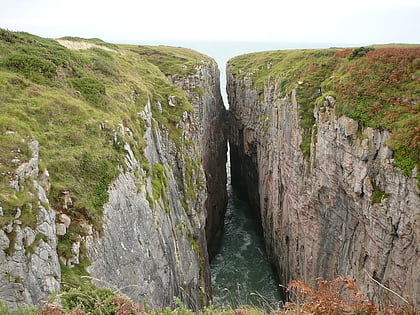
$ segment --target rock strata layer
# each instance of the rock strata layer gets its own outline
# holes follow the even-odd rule
[[[259,212],[268,253],[277,271],[281,285],[286,285],[292,278],[314,283],[317,277],[332,279],[342,276],[351,276],[355,278],[360,289],[372,300],[378,303],[404,304],[403,298],[417,308],[420,304],[420,276],[419,233],[420,205],[418,185],[415,174],[411,177],[404,176],[401,170],[393,166],[393,152],[385,144],[390,132],[367,128],[362,128],[356,120],[336,114],[335,98],[329,96],[313,110],[315,121],[311,135],[310,156],[305,156],[300,147],[305,132],[300,125],[300,105],[297,100],[297,89],[293,89],[291,93],[280,97],[281,75],[270,78],[260,90],[254,86],[251,78],[246,76],[239,78],[228,69],[228,92],[230,108],[230,142],[233,184]],[[400,295],[403,299],[381,286],[377,282]],[[374,195],[379,193],[379,201]]]
[[[169,77],[170,81],[185,90],[195,110],[195,119],[199,122],[199,138],[195,139],[200,149],[202,162],[206,177],[207,197],[205,203],[205,208],[207,209],[206,228],[207,246],[210,260],[215,256],[220,244],[223,232],[224,218],[227,202],[226,177],[226,171],[225,167],[227,159],[227,154],[226,113],[220,91],[220,73],[215,64],[211,66],[202,66],[197,69],[197,74],[186,78],[180,78],[176,76]],[[194,92],[198,88],[205,92],[201,95],[198,95]]]
[[[216,63],[210,62],[199,66],[195,75],[185,77],[173,76],[167,79],[185,90],[194,108],[194,113],[185,113],[178,126],[182,131],[182,142],[188,144],[182,146],[182,151],[170,140],[166,131],[155,124],[151,107],[156,105],[148,104],[140,116],[145,120],[147,128],[145,138],[147,145],[145,153],[150,165],[161,165],[167,182],[164,194],[157,200],[153,198],[153,181],[131,151],[130,146],[126,143],[128,171],[121,173],[109,189],[109,201],[104,207],[104,236],[87,238],[88,255],[93,264],[87,269],[91,275],[121,289],[136,301],[142,301],[157,310],[175,304],[174,297],[179,297],[189,308],[198,309],[210,300],[209,259],[207,249],[208,236],[210,246],[215,246],[217,235],[213,236],[219,230],[225,207],[226,197],[226,176],[224,167],[219,167],[226,164],[226,141],[223,131],[223,118],[224,109],[218,85],[218,72]],[[204,92],[200,95],[195,92],[198,88]]]

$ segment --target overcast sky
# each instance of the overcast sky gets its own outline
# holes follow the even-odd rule
[[[420,0],[351,0],[347,1],[335,0],[206,0],[112,0],[0,0],[0,27],[16,31],[24,31],[45,37],[56,38],[64,36],[97,37],[107,41],[120,42],[143,40],[216,40],[298,42],[361,43],[389,43],[393,42],[420,43]]]

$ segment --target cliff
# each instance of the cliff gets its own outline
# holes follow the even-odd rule
[[[1,200],[0,235],[1,239],[0,296],[11,308],[23,303],[38,303],[55,290],[85,283],[87,275],[96,285],[117,288],[137,302],[143,302],[155,309],[173,305],[175,296],[192,309],[197,309],[208,302],[210,293],[207,236],[220,230],[220,218],[224,213],[226,176],[224,172],[226,143],[222,132],[224,111],[218,84],[218,71],[215,61],[203,55],[183,48],[115,45],[96,39],[65,38],[58,41],[40,38],[26,33],[16,33],[0,30],[0,79],[1,101],[0,132]]]
[[[419,163],[418,129],[419,109],[418,96],[415,92],[419,85],[416,63],[420,55],[420,49],[415,47],[401,48],[382,47],[375,49],[341,49],[265,52],[236,57],[228,62],[228,92],[230,108],[230,142],[233,185],[244,197],[248,197],[260,216],[268,253],[283,285],[296,278],[314,284],[317,277],[332,279],[341,276],[353,276],[361,290],[376,303],[409,304],[419,307],[419,231],[420,205],[417,170]]]

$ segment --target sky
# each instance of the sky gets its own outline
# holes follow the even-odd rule
[[[14,31],[24,31],[44,37],[55,38],[66,36],[77,36],[87,38],[100,38],[106,41],[120,43],[139,41],[171,41],[202,40],[235,41],[298,42],[347,44],[420,43],[420,0],[352,0],[348,1],[334,0],[202,0],[70,0],[0,0],[0,27]]]

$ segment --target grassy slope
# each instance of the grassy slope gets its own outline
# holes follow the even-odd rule
[[[169,137],[176,141],[182,131],[175,127],[184,111],[191,111],[192,107],[183,91],[165,79],[168,74],[186,75],[195,72],[195,66],[209,57],[184,48],[117,45],[105,43],[98,39],[85,40],[98,46],[85,50],[70,50],[62,46],[54,40],[42,38],[25,33],[15,33],[0,29],[0,204],[5,215],[0,218],[0,227],[13,220],[17,207],[24,207],[28,218],[33,218],[37,207],[26,207],[31,198],[30,190],[34,190],[28,182],[26,191],[17,193],[9,187],[8,181],[13,178],[16,167],[32,157],[28,146],[29,138],[40,142],[41,169],[49,170],[51,186],[49,198],[55,208],[61,208],[61,192],[69,191],[75,203],[70,216],[83,216],[101,230],[102,205],[107,201],[107,187],[119,172],[118,167],[124,167],[123,158],[125,154],[123,143],[129,141],[139,161],[146,162],[143,153],[144,145],[143,134],[145,130],[144,120],[138,115],[148,101],[162,103],[163,113],[158,112],[152,105],[155,119],[169,130]],[[175,96],[179,106],[173,107],[168,105],[168,96]],[[123,135],[121,124],[133,132],[132,136]],[[28,219],[24,224],[29,225],[35,221]],[[79,38],[65,38],[76,41],[84,41]],[[108,51],[97,47],[113,49]],[[12,162],[17,157],[20,162]]]
[[[388,143],[395,151],[395,164],[403,170],[406,174],[410,174],[415,165],[419,170],[420,156],[420,107],[419,103],[420,91],[420,47],[416,45],[390,45],[386,46],[378,46],[373,50],[360,49],[356,50],[350,49],[297,50],[272,51],[249,54],[236,57],[230,60],[228,66],[231,72],[239,78],[250,77],[255,88],[262,92],[264,81],[281,78],[280,97],[290,93],[293,88],[297,88],[297,95],[301,108],[301,126],[307,130],[311,128],[314,122],[313,115],[313,109],[316,103],[323,102],[325,96],[330,95],[335,97],[337,101],[337,111],[359,121],[362,127],[367,126],[392,131],[392,136]],[[302,146],[304,153],[308,147]]]

